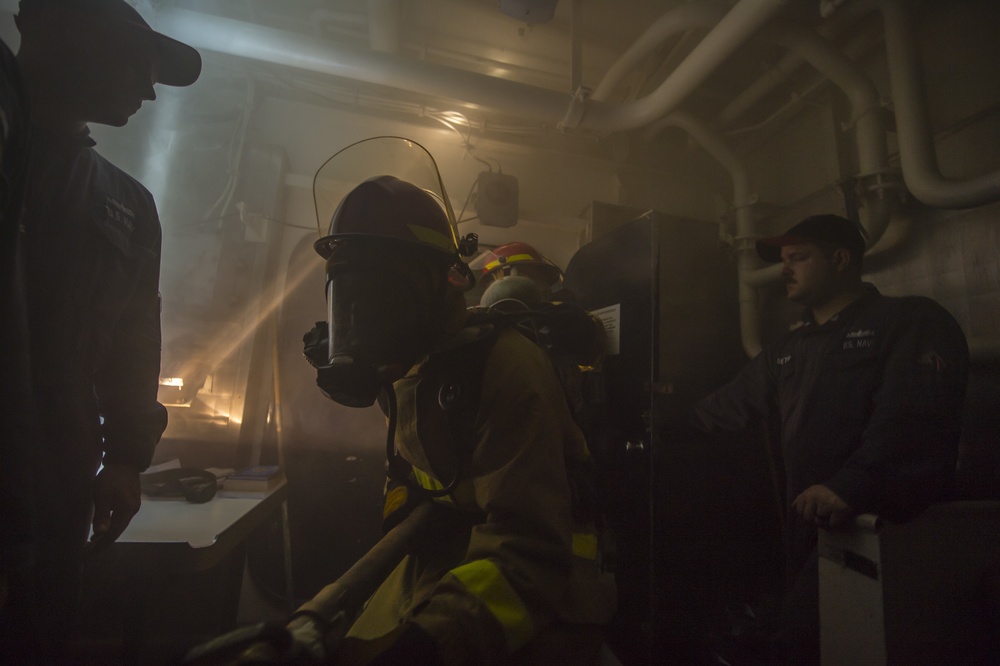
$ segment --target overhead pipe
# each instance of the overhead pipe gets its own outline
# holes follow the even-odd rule
[[[885,121],[878,92],[871,80],[858,66],[814,31],[780,19],[776,19],[760,30],[759,37],[796,53],[827,77],[844,92],[850,101],[858,148],[859,175],[871,182],[864,198],[868,215],[864,221],[870,247],[883,235],[888,225],[893,208],[884,177],[888,169]],[[761,349],[756,288],[771,282],[781,274],[775,265],[756,269],[757,259],[752,242],[756,235],[750,208],[753,198],[746,170],[724,140],[691,117],[675,113],[649,127],[651,132],[666,126],[677,126],[683,128],[729,171],[733,179],[737,216],[737,239],[741,335],[745,351],[752,357]],[[641,41],[641,49],[654,50],[659,43],[654,40]],[[629,55],[630,61],[638,61],[644,54],[638,49]],[[602,92],[608,95],[617,81],[613,80]],[[618,69],[614,77],[623,76]]]
[[[672,110],[724,60],[743,44],[757,29],[785,4],[788,0],[742,0],[727,13],[715,15],[718,20],[714,28],[656,91],[641,99],[623,105],[612,105],[576,96],[567,110],[567,95],[494,77],[375,52],[360,53],[317,38],[214,15],[172,7],[158,9],[156,25],[157,29],[194,47],[238,56],[485,106],[543,122],[608,132],[635,129],[649,124]]]
[[[1000,170],[966,180],[949,179],[942,176],[937,165],[933,138],[927,114],[925,93],[919,71],[919,61],[909,15],[903,1],[897,0],[885,0],[881,8],[884,24],[887,59],[899,141],[899,152],[904,182],[911,193],[925,205],[942,208],[971,208],[1000,200]]]
[[[570,89],[575,92],[580,89],[582,85],[583,75],[582,51],[583,41],[581,32],[582,24],[582,0],[572,0],[571,9],[571,66]]]
[[[776,118],[786,115],[788,111],[796,107],[800,107],[813,91],[828,83],[828,78],[817,71],[813,77],[798,86],[796,91],[784,105],[771,112],[769,116],[753,125],[736,128],[728,129],[727,134],[731,136],[738,133],[744,133],[763,127],[771,122]],[[883,41],[883,33],[881,23],[868,23],[852,33],[850,39],[845,42],[841,49],[848,58],[854,61],[877,46],[881,48]],[[715,119],[723,126],[729,124],[729,120],[736,116],[724,114],[729,105]],[[800,64],[805,62],[796,54],[790,53]],[[751,85],[744,93],[754,90],[755,86]]]
[[[776,18],[757,31],[756,37],[795,52],[829,79],[844,92],[851,104],[853,122],[855,126],[859,166],[859,176],[876,180],[872,194],[866,199],[870,209],[866,227],[872,244],[884,232],[891,211],[883,191],[884,183],[879,181],[888,170],[888,157],[885,120],[877,88],[861,68],[813,30],[783,19]],[[621,60],[631,63],[637,62],[657,47],[669,34],[658,26],[648,29],[646,35],[655,35],[659,40],[641,38]],[[598,88],[606,96],[624,76],[624,69],[614,66]],[[699,18],[693,14],[687,18],[693,21]],[[708,15],[700,15],[701,20],[705,20]]]
[[[787,0],[741,0],[719,19],[719,13],[714,13],[713,28],[657,89],[644,98],[618,105],[611,114],[596,114],[588,108],[583,114],[581,126],[612,132],[628,130],[646,126],[674,110],[728,58],[781,9],[787,4]],[[699,17],[707,16],[713,9],[701,3],[691,3],[669,12],[655,24],[668,33],[683,26],[692,27]],[[633,58],[643,56],[648,44],[656,40],[655,30],[649,30],[623,56],[624,63],[611,74],[615,77],[627,70]],[[604,91],[600,85],[597,90],[603,95]]]
[[[889,195],[893,185],[886,179],[889,171],[888,160],[886,117],[877,88],[864,71],[844,54],[818,35],[812,30],[788,21],[776,20],[761,30],[761,38],[790,50],[794,50],[844,92],[850,103],[858,154],[858,177],[864,180],[865,191],[863,198],[868,215],[862,222],[868,234],[868,245],[872,245],[881,237],[888,225],[893,208],[893,200]]]
[[[871,246],[881,237],[888,225],[893,207],[887,192],[892,186],[887,182],[888,164],[885,118],[877,88],[863,70],[829,42],[821,37],[813,30],[783,19],[775,18],[757,31],[756,37],[798,54],[844,92],[850,102],[858,152],[859,176],[866,181],[867,190],[864,200],[868,215],[863,221]],[[694,22],[711,20],[707,13],[692,13],[685,16],[686,22],[680,22],[668,14],[649,29],[621,59],[622,65],[614,65],[596,90],[605,98],[624,77],[628,67],[633,66],[654,50],[671,34]],[[762,273],[749,272],[742,277],[757,285],[773,279],[774,272],[766,270]]]
[[[373,51],[391,54],[399,54],[401,40],[400,35],[400,28],[402,20],[402,11],[399,0],[366,0],[368,23],[369,42]]]
[[[747,168],[721,135],[706,124],[688,113],[677,111],[650,126],[645,134],[649,137],[667,127],[676,127],[682,129],[725,168],[731,176],[733,187],[733,204],[736,214],[737,271],[741,275],[747,274],[757,267],[757,256],[755,251],[752,207],[757,200]],[[751,359],[762,350],[760,320],[757,289],[741,278],[738,282],[738,297],[740,309],[741,340],[744,350]]]
[[[721,110],[717,119],[722,126],[731,124],[765,96],[783,82],[805,62],[798,52],[789,52],[781,58],[761,76],[747,87]],[[858,16],[858,12],[838,12],[816,28],[816,32],[825,39],[832,39],[845,31]],[[844,46],[844,52],[850,54],[851,46]],[[874,11],[874,7],[869,7],[870,11]]]
[[[646,29],[639,37],[612,65],[592,93],[592,100],[606,101],[626,76],[638,67],[647,56],[658,48],[667,39],[692,28],[700,28],[716,24],[726,15],[722,6],[714,3],[701,2],[682,5],[667,12]]]
[[[812,30],[784,21],[774,21],[762,31],[761,38],[798,53],[810,64],[823,74],[847,96],[850,103],[858,154],[859,175],[865,188],[862,197],[867,214],[861,221],[868,235],[867,247],[875,245],[888,227],[895,205],[891,190],[894,186],[888,177],[888,157],[885,116],[877,89],[869,77],[849,58]],[[741,272],[741,282],[755,288],[771,282],[781,274],[775,265]]]

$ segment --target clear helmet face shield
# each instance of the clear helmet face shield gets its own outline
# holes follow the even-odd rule
[[[415,186],[437,202],[448,221],[447,235],[449,250],[461,250],[462,256],[470,256],[475,250],[466,247],[467,242],[457,237],[455,216],[436,163],[428,151],[421,145],[409,139],[395,136],[379,136],[354,143],[337,152],[320,167],[314,177],[313,190],[318,230],[328,238],[342,231],[335,228],[337,210],[348,194],[364,181],[381,176],[390,176]],[[363,229],[351,228],[350,233],[364,233]],[[379,233],[372,228],[371,233]]]
[[[318,384],[329,397],[348,406],[372,405],[382,386],[401,375],[429,346],[444,318],[448,289],[470,289],[475,279],[460,255],[474,252],[475,238],[457,239],[453,213],[435,162],[423,146],[401,137],[378,137],[353,144],[334,155],[318,170],[313,183],[318,226],[327,233],[314,244],[318,253],[326,259],[326,345],[320,345],[320,334],[314,335],[312,352],[306,354],[319,371]]]

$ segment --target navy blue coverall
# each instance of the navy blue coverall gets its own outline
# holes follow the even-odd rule
[[[159,275],[161,230],[152,195],[139,183],[95,152],[88,132],[69,137],[53,136],[33,127],[29,181],[23,215],[27,297],[33,378],[41,432],[36,443],[41,465],[36,494],[38,554],[34,579],[34,603],[43,643],[61,649],[69,642],[77,597],[81,551],[88,535],[92,511],[94,478],[100,463],[129,465],[140,472],[148,466],[167,421],[166,409],[157,401],[160,355],[160,316]]]
[[[777,344],[758,354],[733,381],[700,402],[693,413],[696,428],[711,432],[739,429],[777,409],[786,481],[787,507],[803,491],[816,483],[829,487],[857,513],[872,512],[900,522],[914,517],[933,502],[948,499],[953,491],[962,409],[968,374],[968,347],[962,330],[946,310],[926,297],[885,297],[868,283],[865,294],[821,326],[807,313],[802,324]],[[804,584],[814,587],[817,528],[790,512],[787,521],[787,567],[793,589]],[[818,638],[818,614],[815,629]]]

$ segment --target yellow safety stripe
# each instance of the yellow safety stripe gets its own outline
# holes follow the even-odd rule
[[[526,607],[504,576],[497,565],[488,560],[477,560],[452,570],[451,574],[462,583],[471,594],[484,603],[491,613],[503,627],[509,651],[513,651],[524,645],[532,636],[534,632],[533,622]]]
[[[573,555],[585,559],[592,560],[596,560],[598,555],[598,542],[597,535],[593,533],[574,533],[572,536],[572,549]]]
[[[515,254],[500,260],[495,260],[486,264],[484,268],[488,271],[497,267],[504,263],[508,264],[520,261],[533,261],[534,257],[529,254]]]
[[[404,506],[408,498],[408,491],[405,485],[393,487],[385,494],[383,510],[383,519]]]
[[[441,490],[444,486],[436,479],[419,469],[415,467],[413,469],[413,473],[416,479],[422,488],[429,490]]]
[[[432,245],[447,252],[455,251],[453,240],[449,237],[423,225],[412,224],[407,226],[411,233],[421,242]]]

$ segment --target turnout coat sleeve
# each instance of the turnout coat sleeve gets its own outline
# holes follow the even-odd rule
[[[471,504],[486,517],[471,532],[464,558],[438,581],[430,597],[412,620],[433,637],[446,663],[492,663],[516,651],[559,615],[573,566],[571,494],[565,459],[567,449],[584,446],[582,434],[573,422],[550,361],[536,345],[507,330],[498,339],[486,363],[469,476],[453,496],[456,505]]]

